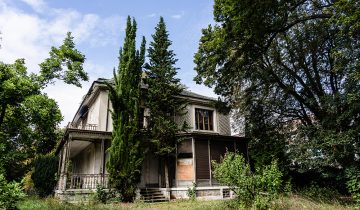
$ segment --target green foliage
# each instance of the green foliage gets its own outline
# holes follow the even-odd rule
[[[113,108],[112,116],[113,122],[112,143],[109,149],[110,153],[109,161],[107,163],[107,169],[109,173],[109,179],[111,186],[117,190],[121,194],[123,201],[130,202],[134,200],[136,193],[137,184],[140,180],[142,163],[144,156],[141,146],[141,140],[142,136],[139,129],[140,93],[140,83],[142,70],[141,68],[144,62],[145,48],[145,37],[143,39],[140,50],[136,50],[135,44],[136,32],[136,23],[134,19],[132,23],[129,16],[127,22],[126,34],[123,47],[120,51],[118,71],[114,73],[114,84],[106,83],[109,90],[109,95]]]
[[[154,148],[154,153],[162,158],[165,165],[165,171],[168,167],[169,155],[173,154],[175,151],[177,140],[176,134],[182,129],[175,121],[175,119],[183,115],[186,105],[186,101],[183,99],[178,97],[184,89],[176,76],[178,68],[175,67],[176,62],[175,53],[169,49],[172,43],[169,39],[169,35],[166,29],[164,19],[160,16],[160,20],[154,31],[156,32],[152,36],[153,40],[150,44],[148,51],[149,62],[145,64],[146,74],[145,83],[149,86],[145,96],[146,100],[146,107],[149,108],[149,116],[147,119],[148,124],[147,129],[150,135],[150,138]],[[164,174],[168,174],[167,170]]]
[[[277,198],[281,190],[282,182],[282,173],[280,172],[276,161],[274,161],[269,165],[262,168],[257,167],[255,173],[251,172],[250,166],[240,154],[230,152],[225,154],[224,160],[220,163],[213,162],[214,171],[213,169],[214,176],[220,183],[229,186],[237,194],[239,201],[240,208],[250,208],[252,205],[258,209],[266,209],[270,207],[272,203],[271,202]]]
[[[169,49],[172,43],[169,39],[169,35],[166,29],[164,19],[160,16],[160,21],[155,29],[155,34],[152,35],[153,40],[150,44],[148,51],[149,63],[145,64],[147,78],[144,80],[148,86],[148,90],[146,94],[146,104],[150,112],[148,120],[148,128],[152,141],[156,148],[155,153],[161,156],[168,155],[175,151],[176,143],[176,134],[181,130],[175,121],[175,114],[177,117],[182,115],[186,106],[185,100],[178,97],[184,89],[181,84],[179,79],[175,78],[178,69],[174,66],[177,60],[173,51]]]
[[[34,186],[36,191],[40,197],[45,197],[51,195],[53,192],[57,182],[56,174],[58,167],[58,158],[54,153],[50,153],[46,155],[40,155],[35,159],[34,164],[34,169],[33,173],[31,177],[34,183]]]
[[[307,1],[215,0],[214,11],[215,25],[203,29],[198,51],[194,58],[197,72],[196,81],[214,87],[216,93],[224,97],[226,102],[234,108],[238,108],[242,117],[246,119],[247,137],[253,138],[249,150],[257,165],[271,161],[270,152],[274,149],[274,156],[280,160],[279,165],[301,172],[315,169],[325,177],[337,170],[332,176],[343,179],[339,182],[344,184],[344,170],[353,164],[360,150],[358,134],[360,133],[360,75],[358,71],[360,64],[359,8],[359,1],[353,0],[329,1]]]
[[[33,180],[32,181],[32,177],[33,171],[29,171],[29,173],[28,171],[22,179],[21,182],[22,188],[23,186],[24,192],[28,195],[34,195],[36,194]]]
[[[49,52],[50,57],[40,64],[41,71],[41,75],[40,80],[43,86],[50,82],[54,79],[59,79],[63,81],[68,84],[72,84],[78,87],[82,87],[80,81],[87,81],[88,77],[87,73],[83,69],[83,64],[85,60],[85,56],[75,48],[74,37],[71,36],[71,32],[68,32],[64,40],[62,45],[58,48],[52,47],[50,53]],[[63,71],[64,68],[67,71]]]
[[[18,59],[12,64],[6,64],[0,61],[0,141],[5,151],[1,154],[5,171],[6,178],[10,180],[20,180],[31,167],[31,160],[38,154],[45,154],[49,152],[54,148],[59,137],[59,133],[57,127],[62,119],[57,103],[42,92],[45,87],[54,82],[54,79],[58,79],[63,80],[67,83],[80,86],[80,80],[87,80],[87,75],[83,71],[82,65],[84,61],[84,56],[76,50],[72,38],[69,32],[64,41],[63,45],[58,48],[53,47],[50,53],[50,58],[46,59],[40,66],[40,73],[36,74],[27,72],[24,59]]]
[[[352,167],[347,169],[346,174],[348,180],[346,183],[348,190],[352,195],[354,199],[357,203],[359,205],[358,207],[360,208],[360,167],[358,166],[354,166]]]
[[[22,191],[21,187],[20,187],[19,183],[13,182],[8,183],[3,175],[4,174],[0,174],[0,208],[9,209],[18,209],[17,207],[17,203],[22,200],[25,196],[25,195]]]
[[[302,188],[300,188],[296,190],[299,195],[300,193],[300,195],[316,201],[327,202],[333,201],[338,199],[340,195],[340,193],[338,193],[338,191],[331,186],[323,187],[320,186],[315,183],[310,183],[310,184]]]
[[[109,194],[102,185],[97,184],[96,188],[96,192],[95,197],[96,201],[98,201],[105,204],[109,198]]]
[[[194,181],[192,187],[188,187],[187,192],[187,196],[191,199],[189,200],[195,201],[196,197],[196,186],[197,186],[195,182]]]

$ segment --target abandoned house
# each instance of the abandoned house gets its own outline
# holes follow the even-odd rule
[[[152,154],[147,154],[143,163],[141,181],[138,185],[140,198],[151,201],[187,198],[187,190],[196,182],[196,197],[202,199],[219,199],[233,197],[232,191],[226,186],[222,186],[212,177],[211,160],[219,161],[226,151],[237,151],[247,156],[247,138],[231,135],[230,116],[219,113],[213,106],[215,99],[184,90],[180,96],[188,99],[187,112],[184,116],[176,116],[176,122],[182,125],[185,120],[190,127],[188,132],[180,134],[183,140],[177,146],[175,155],[169,165],[169,181],[166,187],[166,182],[164,178],[164,167],[157,157]],[[110,111],[112,107],[105,84],[103,79],[99,79],[94,82],[82,101],[72,121],[67,127],[63,138],[56,151],[59,158],[59,179],[55,192],[55,196],[61,199],[70,201],[95,192],[98,183],[108,189],[108,173],[106,169],[106,161],[109,157],[108,150],[111,144],[112,119]],[[144,115],[142,124],[146,127],[146,117],[148,110],[143,106],[142,111]]]

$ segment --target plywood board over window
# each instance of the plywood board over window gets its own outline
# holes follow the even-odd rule
[[[190,139],[185,139],[178,144],[177,151],[177,180],[179,181],[192,180],[194,179],[193,162],[193,158],[192,160],[193,155],[192,150],[192,140]]]

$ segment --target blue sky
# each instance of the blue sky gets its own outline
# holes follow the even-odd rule
[[[64,117],[62,126],[71,120],[81,101],[82,96],[86,93],[92,81],[100,77],[111,78],[113,66],[117,66],[118,51],[123,42],[126,17],[130,15],[136,19],[138,26],[138,38],[145,36],[148,44],[151,40],[151,36],[160,16],[164,17],[173,44],[172,48],[178,57],[177,67],[179,67],[178,76],[181,80],[191,91],[210,96],[215,96],[211,89],[193,83],[193,77],[197,74],[194,70],[193,56],[197,49],[201,33],[201,29],[213,22],[212,10],[213,0],[183,0],[179,1],[161,0],[134,0],[130,1],[108,0],[94,0],[90,1],[80,0],[0,0],[0,24],[1,38],[0,61],[11,63],[17,58],[25,58],[29,72],[37,72],[39,63],[46,58],[51,46],[58,46],[62,41],[67,31],[72,31],[77,47],[87,58],[84,66],[90,77],[90,82],[84,82],[82,89],[71,86],[58,82],[46,88],[45,92],[57,101]]]

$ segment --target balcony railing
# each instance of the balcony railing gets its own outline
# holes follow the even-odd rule
[[[97,185],[101,185],[105,188],[108,188],[108,175],[104,174],[73,174],[70,178],[70,179],[67,183],[67,189],[96,189]]]
[[[67,128],[77,129],[88,130],[94,130],[94,131],[98,130],[98,125],[96,124],[88,124],[80,125],[76,126],[69,122],[67,126]]]

